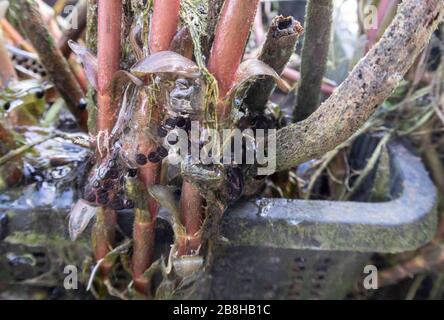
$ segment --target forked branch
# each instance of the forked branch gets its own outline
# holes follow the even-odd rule
[[[308,118],[302,122],[285,127],[277,132],[277,145],[276,160],[277,170],[282,171],[319,156],[333,149],[338,145],[346,140],[363,125],[368,118],[373,114],[381,103],[389,96],[412,65],[419,54],[428,42],[432,33],[443,19],[444,13],[444,0],[404,0],[394,20],[381,39],[355,67],[348,77],[335,91],[330,98],[326,101]]]

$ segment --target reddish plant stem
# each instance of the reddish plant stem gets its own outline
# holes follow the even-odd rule
[[[179,20],[180,0],[154,0],[153,13],[149,38],[149,42],[150,54],[167,50],[169,47],[173,38],[176,33]]]
[[[97,45],[98,61],[98,97],[97,132],[109,132],[112,128],[114,124],[117,111],[117,105],[112,102],[109,92],[104,90],[111,81],[115,73],[119,70],[120,64],[121,30],[122,0],[98,0],[98,41]],[[100,213],[101,219],[98,218],[94,229],[95,245],[95,254],[96,260],[100,260],[106,256],[114,244],[115,230],[117,222],[117,215],[115,211],[107,208],[102,208]],[[105,264],[101,266],[101,272],[103,277],[107,277],[113,265]]]
[[[117,223],[117,215],[115,211],[107,208],[100,208],[96,215],[96,222],[93,228],[92,238],[94,254],[96,261],[102,259],[109,253],[113,246],[115,241],[115,227]],[[113,266],[113,263],[103,262],[100,266],[100,271],[102,278],[107,278]]]
[[[196,252],[200,246],[201,240],[199,231],[201,230],[203,215],[203,209],[202,205],[203,201],[198,189],[196,188],[190,183],[184,180],[182,186],[182,190],[180,202],[181,215],[181,219],[186,231],[186,236],[177,240],[177,256],[189,255]],[[193,44],[190,37],[186,36],[189,34],[182,31],[183,29],[175,35],[171,47],[173,50],[187,58],[192,59],[193,53]]]
[[[300,79],[300,72],[296,70],[286,67],[281,75],[284,79],[292,83],[297,83]],[[324,94],[329,95],[331,95],[336,88],[337,87],[333,85],[324,81],[321,86],[321,90]]]
[[[20,34],[6,19],[2,19],[1,22],[1,26],[3,29],[8,38],[11,40],[14,45],[27,51],[31,52],[35,52],[34,48],[25,40],[23,38]]]
[[[105,92],[105,89],[112,79],[115,72],[120,69],[121,33],[122,0],[98,0],[98,40],[97,44],[98,64],[98,108],[97,123],[98,131],[110,131],[115,123],[117,111],[117,106],[112,103],[110,95]]]
[[[42,0],[34,0],[38,5],[39,10],[40,14],[42,17],[44,22],[51,34],[53,38],[57,41],[61,37],[62,33],[58,24],[55,19],[55,16],[51,13],[53,12],[52,8],[48,5]]]
[[[0,27],[0,66],[1,64],[0,71],[0,87],[7,87],[8,83],[12,79],[18,78],[16,73],[8,52],[5,46],[5,40],[3,36],[3,33],[1,25]]]
[[[84,93],[86,93],[89,85],[84,70],[80,64],[76,61],[74,57],[70,57],[68,61],[68,62],[73,73],[81,88]]]
[[[208,65],[209,71],[213,73],[218,82],[219,87],[220,99],[218,106],[218,117],[223,121],[229,113],[229,107],[224,100],[232,85],[237,70],[242,58],[246,42],[252,26],[259,1],[257,0],[226,0],[223,5],[216,31]],[[181,213],[182,221],[186,229],[187,235],[187,239],[179,239],[177,256],[196,253],[201,243],[201,238],[200,233],[202,225],[203,215],[203,201],[198,189],[194,187],[191,183],[184,181],[182,186],[181,205]]]
[[[134,224],[133,235],[134,242],[133,247],[133,256],[132,261],[133,265],[132,269],[135,289],[142,294],[149,295],[150,291],[150,280],[143,276],[144,273],[151,264],[152,263],[155,241],[155,222],[146,211],[139,209],[135,209],[135,221],[138,222]]]
[[[195,254],[199,248],[201,243],[201,233],[200,235],[203,219],[203,200],[198,189],[188,182],[184,180],[182,187],[182,191],[180,203],[182,222],[185,227],[187,235],[186,239],[179,240],[177,256]]]
[[[149,268],[153,261],[155,240],[155,222],[159,207],[157,201],[149,195],[141,201],[137,201],[133,232],[133,239],[134,243],[133,247],[132,264],[133,278],[135,289],[140,293],[146,295],[150,295],[150,280],[143,276],[144,272]],[[158,163],[149,163],[139,169],[139,179],[146,188],[141,187],[138,192],[146,192],[147,188],[160,183],[160,175],[161,165]],[[147,115],[150,111],[149,108],[157,108],[157,106],[151,106],[146,95],[142,91],[139,95],[135,117],[141,119],[148,119]],[[143,134],[137,142],[139,146],[138,152],[142,154],[148,154],[156,149],[156,145],[151,140],[147,140]],[[160,119],[157,117],[151,117],[151,123],[158,123]],[[159,115],[158,110],[153,110],[152,115]]]
[[[155,223],[158,211],[158,204],[156,200],[148,195],[147,204],[147,210],[142,210],[142,214],[135,215],[134,230],[133,237],[134,241],[132,261],[132,268],[135,287],[141,293],[146,294],[150,292],[150,279],[143,278],[143,273],[149,268],[153,260],[155,239],[154,235]],[[177,31],[179,19],[180,0],[155,0],[154,2],[150,33],[149,36],[149,46],[151,54],[169,49],[173,38]],[[160,176],[161,164],[154,164],[150,163],[140,169],[139,174],[140,179],[147,188],[160,182]],[[150,140],[139,141],[140,147],[139,151],[143,151],[144,154],[154,151],[157,146]],[[144,104],[138,108],[142,112],[146,109],[143,105],[157,109],[157,106],[149,106],[146,98],[139,101]],[[150,122],[155,125],[161,120],[157,117],[153,117]],[[152,114],[161,114],[156,109]]]
[[[220,98],[222,102],[232,86],[235,74],[241,62],[247,40],[254,20],[258,5],[259,0],[225,0],[218,24],[208,64],[208,68],[218,81]],[[218,118],[223,122],[229,114],[229,104],[221,102],[218,106]]]

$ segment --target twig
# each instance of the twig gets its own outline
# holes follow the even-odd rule
[[[346,195],[344,195],[343,200],[349,200],[359,189],[365,180],[371,172],[376,165],[379,159],[384,146],[387,144],[392,135],[392,132],[387,132],[379,142],[372,154],[370,158],[367,162],[364,168],[355,182],[352,187]]]
[[[430,38],[432,33],[441,21],[444,14],[444,2],[440,0],[404,0],[396,17],[382,38],[356,66],[341,86],[336,89],[332,96],[317,109],[309,118],[297,124],[293,124],[278,131],[277,136],[277,142],[276,163],[278,171],[287,169],[306,161],[317,157],[334,148],[353,134],[373,114],[380,104],[388,97],[411,66]]]
[[[434,182],[442,195],[444,195],[444,167],[439,153],[437,149],[433,144],[432,139],[432,134],[424,134],[421,140],[421,144],[423,148],[422,154],[425,161],[429,169]],[[427,127],[431,128],[431,123]]]
[[[195,187],[190,183],[184,179],[182,185],[180,203],[180,219],[179,223],[182,223],[185,229],[185,236],[177,232],[176,237],[181,237],[176,240],[177,256],[196,254],[201,244],[201,230],[203,219],[203,200],[198,188]],[[185,57],[192,59],[192,53],[189,52]],[[186,42],[186,39],[182,40]]]
[[[419,274],[414,280],[412,284],[409,289],[407,294],[405,300],[413,300],[415,297],[424,280],[426,276],[425,274]]]
[[[435,270],[440,270],[444,265],[444,245],[441,243],[432,242],[432,243],[421,249],[420,253],[412,259],[403,262],[393,267],[380,271],[378,277],[378,285],[382,287],[397,283],[402,280],[424,272],[427,272]]]
[[[294,111],[294,122],[302,121],[315,111],[319,104],[322,80],[326,69],[328,54],[330,43],[333,8],[333,0],[309,0],[307,4],[305,27],[305,33],[301,59],[301,79],[298,93],[297,104]]]
[[[57,135],[51,135],[46,137],[45,137],[29,144],[24,145],[16,149],[12,150],[2,157],[0,159],[0,166],[2,166],[9,161],[10,161],[20,156],[28,151],[37,145],[38,145],[47,141],[55,137]]]
[[[265,40],[266,36],[262,19],[263,14],[261,5],[259,5],[255,17],[253,25],[253,29],[254,39],[257,46],[261,45],[264,40]]]
[[[294,52],[298,40],[303,31],[303,29],[299,22],[290,17],[279,16],[274,18],[268,31],[266,39],[258,59],[269,65],[279,74],[281,74]],[[262,112],[267,102],[275,87],[275,81],[270,78],[258,80],[249,88],[245,102],[248,106],[250,111]]]
[[[16,0],[11,7],[18,18],[24,31],[38,53],[41,61],[48,73],[51,80],[66,102],[69,109],[76,118],[80,127],[86,132],[87,112],[80,107],[84,98],[82,90],[71,72],[68,64],[60,51],[56,46],[51,36],[46,27],[37,7],[36,3],[32,0]]]

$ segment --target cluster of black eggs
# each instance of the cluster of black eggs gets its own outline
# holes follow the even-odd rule
[[[137,177],[137,169],[130,169],[126,172],[124,165],[119,163],[115,158],[110,159],[112,160],[103,161],[94,172],[94,176],[91,183],[87,188],[85,200],[93,204],[108,207],[115,210],[132,209],[134,205],[133,201],[126,198],[125,191],[125,180],[126,182],[125,172],[130,177]]]
[[[172,145],[176,144],[178,141],[177,135],[169,134],[172,129],[179,128],[188,131],[191,129],[191,119],[187,117],[181,116],[174,117],[168,118],[157,128],[157,135],[161,138],[167,138],[169,144]],[[148,162],[153,163],[158,163],[168,156],[168,149],[161,145],[154,151],[152,151],[146,155],[141,153],[137,154],[135,159],[137,164],[141,166],[146,165]]]
[[[253,129],[264,129],[265,131],[268,129],[276,129],[277,127],[276,120],[274,116],[267,114],[269,115],[261,114],[256,114],[252,113],[242,117],[239,121],[238,124],[238,128],[242,130],[250,128]]]
[[[234,162],[234,149],[232,149],[232,156],[233,162],[231,166],[226,167],[226,181],[224,193],[225,193],[225,197],[230,204],[241,197],[244,189],[244,176],[252,166],[246,163],[246,151],[247,147],[245,138],[243,139],[242,146],[242,163],[238,164]],[[264,129],[266,135],[268,129],[274,129],[280,127],[274,116],[269,114],[257,114],[251,113],[242,117],[237,124],[237,126],[240,130],[253,129],[251,130]]]

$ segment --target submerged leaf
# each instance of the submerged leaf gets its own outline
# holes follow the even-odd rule
[[[98,73],[98,66],[97,57],[85,47],[69,39],[68,44],[71,49],[76,55],[80,60],[84,67],[85,72],[88,80],[91,85],[98,91],[98,83],[97,79]]]
[[[230,92],[234,92],[244,84],[244,83],[253,78],[263,76],[270,76],[275,80],[277,85],[281,90],[285,92],[289,92],[291,88],[276,72],[273,68],[261,61],[257,59],[250,59],[243,62],[239,67],[236,73],[235,78],[234,84]]]
[[[131,68],[130,72],[134,75],[138,77],[144,77],[151,74],[162,73],[171,73],[183,76],[189,78],[196,78],[201,75],[198,66],[193,61],[182,56],[174,52],[168,51],[163,51],[161,52],[155,53],[145,58],[138,62]]]
[[[71,211],[69,215],[69,234],[72,241],[75,241],[80,234],[85,230],[90,221],[96,214],[98,207],[94,207],[90,205],[84,200],[79,200],[75,205]]]

